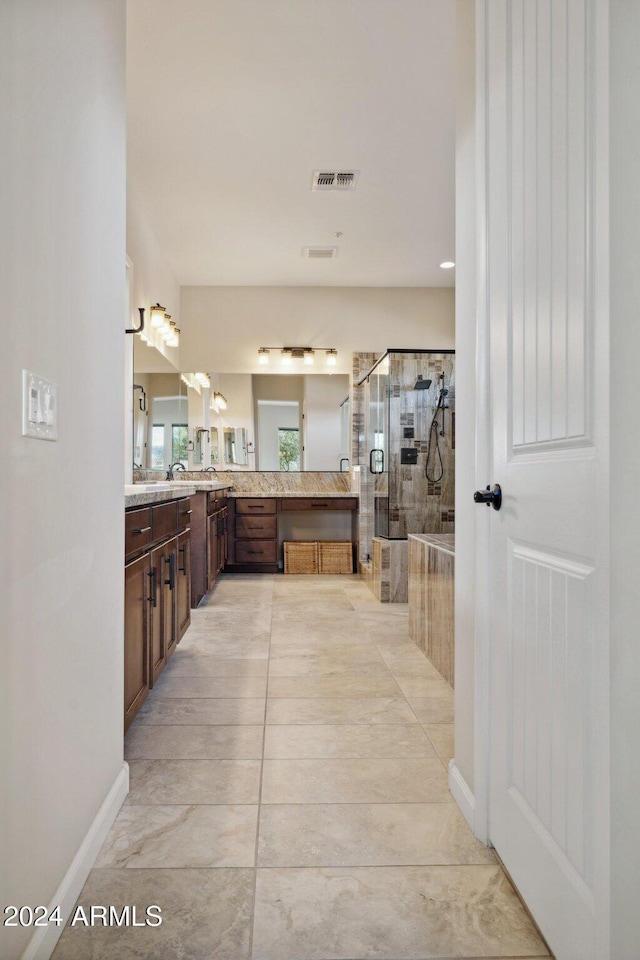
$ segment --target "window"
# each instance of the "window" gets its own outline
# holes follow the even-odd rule
[[[165,439],[164,424],[153,424],[152,428],[151,447],[151,469],[163,469],[165,465],[165,459],[164,455],[165,451]]]
[[[187,424],[172,424],[172,442],[171,463],[173,464],[178,462],[182,463],[185,468],[188,466],[188,428]]]
[[[278,428],[279,454],[279,458],[280,470],[291,470],[296,471],[300,470],[300,451],[299,432],[298,428]]]

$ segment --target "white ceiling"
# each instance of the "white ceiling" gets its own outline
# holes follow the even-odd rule
[[[180,285],[226,285],[453,286],[452,272],[439,269],[439,263],[454,256],[454,0],[128,0],[128,169],[131,187],[146,213]],[[310,191],[313,170],[359,169],[358,185],[354,193],[318,193]],[[338,245],[337,259],[311,262],[300,255],[306,245]]]

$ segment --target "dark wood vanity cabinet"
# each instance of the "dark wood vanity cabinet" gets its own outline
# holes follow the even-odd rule
[[[192,565],[191,588],[191,606],[196,607],[202,598],[214,585],[219,574],[226,564],[228,551],[228,488],[215,491],[198,492],[192,500]]]
[[[178,500],[133,509],[125,513],[125,628],[124,632],[125,688],[124,722],[127,729],[190,623],[190,608],[191,540],[190,521],[191,511],[189,497]]]
[[[278,562],[277,500],[273,498],[237,497],[232,500],[229,513],[231,533],[229,551],[229,570],[257,572],[278,572]]]
[[[149,556],[146,554],[125,566],[125,633],[124,656],[124,710],[125,732],[146,698],[150,688],[149,635],[149,621],[150,567]]]

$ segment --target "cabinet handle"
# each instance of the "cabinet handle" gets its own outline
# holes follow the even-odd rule
[[[248,505],[248,508],[251,509],[265,509],[265,505]]]
[[[186,544],[179,548],[180,553],[182,554],[182,558],[183,566],[178,566],[178,571],[186,575],[187,571],[186,566]]]
[[[169,557],[168,562],[169,568],[169,579],[163,582],[170,587],[170,590],[173,590],[175,586],[175,576],[174,561],[175,555],[172,553]],[[168,561],[163,561],[166,563]]]
[[[313,503],[311,504],[312,508],[328,508],[329,505],[325,503]]]
[[[156,574],[156,568],[154,567],[152,571],[148,573],[148,576],[151,580],[151,596],[147,598],[149,602],[151,602],[153,607],[157,606]]]
[[[253,555],[262,555],[263,551],[257,550],[248,550],[247,553]]]
[[[133,529],[132,534],[137,535],[147,532],[151,531],[151,526],[146,526],[148,527],[141,528],[137,528]]]
[[[186,516],[191,515],[193,511],[190,508],[189,510],[183,511],[182,510],[181,515]]]

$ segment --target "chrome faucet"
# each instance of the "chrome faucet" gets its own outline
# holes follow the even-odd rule
[[[167,480],[173,481],[174,477],[174,469],[177,471],[185,471],[184,465],[180,462],[176,462],[171,464],[167,472]]]
[[[204,468],[203,472],[217,472],[215,467],[213,466],[209,466],[205,468]]]

